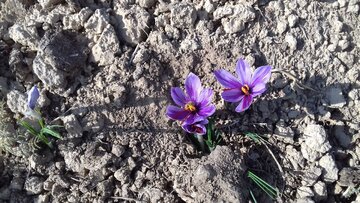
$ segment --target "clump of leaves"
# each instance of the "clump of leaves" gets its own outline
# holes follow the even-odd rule
[[[206,133],[203,135],[201,135],[191,134],[190,139],[199,150],[203,152],[208,153],[212,152],[216,147],[216,146],[220,144],[222,140],[221,133],[221,131],[217,130],[215,127],[213,118],[209,118],[209,121],[207,125],[206,123]],[[202,142],[201,140],[202,138]]]
[[[44,143],[45,144],[49,147],[52,148],[53,146],[50,140],[49,141],[49,136],[51,136],[58,139],[62,139],[61,135],[56,130],[55,132],[55,128],[59,128],[63,126],[57,125],[45,125],[43,118],[42,120],[41,118],[38,122],[40,126],[40,129],[38,130],[26,121],[22,120],[19,121],[19,124],[26,129],[28,133],[29,133],[33,136],[33,143],[34,147],[39,148],[41,147],[37,144],[40,142]]]

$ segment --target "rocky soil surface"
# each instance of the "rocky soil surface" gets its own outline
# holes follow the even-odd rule
[[[32,152],[27,142],[14,141],[0,157],[0,202],[226,202],[248,202],[251,183],[244,173],[250,169],[280,190],[281,195],[273,201],[255,187],[253,191],[259,202],[360,202],[360,195],[350,192],[360,185],[360,60],[360,33],[359,0],[286,0],[282,1],[258,0],[94,0],[2,0],[0,6],[0,97],[6,102],[7,130],[2,130],[0,146],[5,145],[18,127],[15,120],[24,114],[28,90],[36,84],[41,91],[39,106],[48,123],[64,125],[61,133],[64,139],[55,141],[53,150],[46,147]],[[216,123],[223,132],[224,144],[208,155],[203,156],[197,152],[177,123],[169,120],[165,115],[166,106],[171,103],[170,90],[171,86],[182,86],[189,71],[199,75],[204,85],[215,89]],[[269,64],[275,68],[267,90],[245,113],[235,113],[232,106],[220,99],[221,86],[215,79],[212,71],[222,68],[234,73],[237,58],[244,58],[254,67]],[[246,130],[266,136],[271,150],[280,164],[280,169],[266,148],[244,137]]]

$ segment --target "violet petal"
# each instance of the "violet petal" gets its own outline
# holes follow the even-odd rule
[[[244,95],[241,90],[242,89],[237,88],[235,89],[231,89],[223,91],[221,95],[224,100],[230,102],[239,102],[244,96]]]
[[[212,100],[213,92],[210,88],[206,88],[202,90],[200,94],[200,106],[206,106],[210,104]]]
[[[182,89],[178,87],[172,87],[171,90],[171,96],[174,102],[178,105],[183,107],[186,103],[187,101],[185,100],[187,100],[185,95]]]
[[[250,66],[245,60],[241,59],[240,58],[237,62],[236,67],[236,72],[240,80],[240,83],[244,85],[245,84],[250,84],[251,82],[251,70]]]
[[[34,110],[36,106],[37,101],[40,95],[38,89],[36,85],[34,85],[30,90],[28,93],[28,96],[27,103],[30,109]]]
[[[253,88],[252,86],[252,91],[251,95],[254,97],[255,97],[261,94],[266,90],[266,86],[265,83],[257,83]]]
[[[190,73],[186,79],[185,84],[185,88],[187,93],[191,100],[195,101],[196,102],[198,101],[200,96],[200,92],[202,91],[202,87],[201,82],[199,78],[199,77],[192,73]]]
[[[166,115],[170,118],[174,120],[179,120],[181,121],[185,119],[189,114],[189,112],[184,110],[184,109],[171,105],[170,104],[167,108],[166,113]]]
[[[266,84],[269,80],[271,75],[271,71],[272,67],[268,65],[266,66],[262,66],[257,68],[254,73],[252,77],[252,82],[250,86],[252,87],[256,85],[258,83],[262,83]]]
[[[215,76],[216,78],[219,82],[222,85],[226,88],[232,89],[234,88],[238,88],[242,86],[240,82],[237,78],[227,71],[220,69],[222,70],[218,70],[214,71]]]
[[[199,111],[198,113],[199,115],[204,117],[208,117],[215,113],[216,109],[215,105],[210,105],[206,106],[202,106]]]
[[[242,112],[248,109],[250,106],[252,102],[253,98],[251,95],[246,95],[248,96],[244,96],[244,97],[240,102],[238,106],[236,107],[235,111],[240,113],[241,112]]]

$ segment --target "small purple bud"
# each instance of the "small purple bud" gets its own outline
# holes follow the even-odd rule
[[[30,90],[28,93],[28,98],[27,103],[30,109],[33,110],[35,109],[37,101],[40,95],[38,89],[36,85],[34,85]]]

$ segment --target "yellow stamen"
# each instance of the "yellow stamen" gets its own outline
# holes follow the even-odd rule
[[[249,90],[250,90],[249,86],[245,84],[245,85],[241,87],[241,91],[246,95],[249,95],[250,94]]]
[[[190,102],[191,103],[187,103],[184,108],[186,110],[191,112],[196,111],[196,108],[194,104]]]

